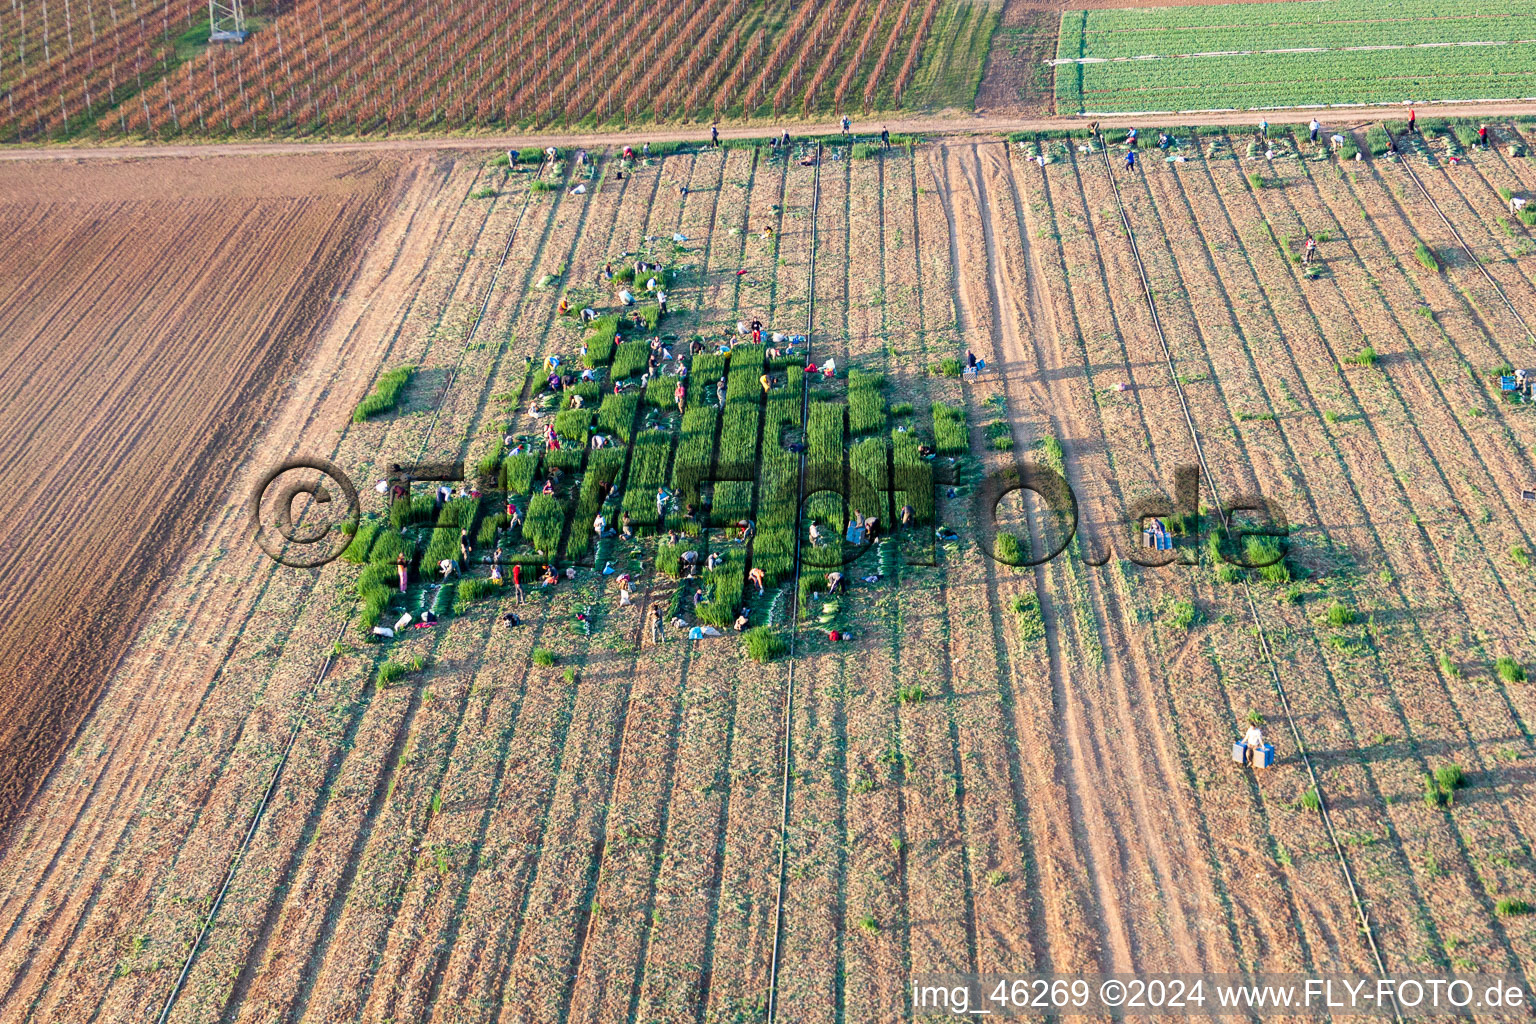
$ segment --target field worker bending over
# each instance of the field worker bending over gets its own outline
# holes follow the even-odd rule
[[[1256,752],[1261,755],[1263,748],[1263,738],[1260,726],[1256,722],[1250,724],[1244,736],[1244,765],[1252,766]]]
[[[619,292],[619,298],[622,304],[626,306],[632,306],[635,301],[634,295],[625,288]]]
[[[1345,139],[1342,134],[1336,133],[1332,135],[1330,140],[1332,149],[1337,152],[1343,146]]]

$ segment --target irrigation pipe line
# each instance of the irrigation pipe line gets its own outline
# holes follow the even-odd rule
[[[1536,338],[1527,322],[1510,301],[1502,288],[1472,251],[1462,236],[1446,216],[1438,203],[1431,196],[1417,174],[1410,167],[1405,154],[1399,153],[1397,145],[1398,139],[1383,121],[1382,126],[1391,144],[1392,152],[1404,158],[1399,160],[1400,165],[1412,180],[1441,221],[1451,233],[1468,258],[1492,287],[1503,303],[1525,331],[1527,342]]]
[[[1287,693],[1278,671],[1274,655],[1256,605],[1248,579],[1244,576],[1242,580],[1243,592],[1273,685],[1279,698],[1289,730],[1318,799],[1320,816],[1338,858],[1354,906],[1380,976],[1387,976],[1386,966],[1375,937],[1361,894],[1334,828],[1320,781],[1293,715]],[[1171,350],[1158,314],[1151,287],[1101,132],[1095,129],[1094,134],[1109,179],[1154,327],[1165,358],[1192,441],[1200,468],[1211,488],[1223,531],[1229,541],[1233,539],[1229,518],[1223,506],[1218,486],[1208,467],[1186,395],[1177,375]],[[1394,1020],[1402,1020],[1394,992],[1392,998]]]
[[[335,661],[335,645],[340,642],[357,604],[355,594],[334,637],[332,647],[301,697],[294,722],[285,741],[281,756],[272,773],[241,842],[232,856],[222,883],[183,962],[182,967],[157,1017],[157,1024],[166,1024],[193,966],[197,953],[211,930],[223,901],[246,854],[289,760],[304,721],[304,713],[315,691]],[[525,197],[500,261],[493,274],[480,309],[436,404],[427,432],[417,453],[418,460],[426,450],[453,382],[487,309],[491,295],[525,217],[532,194],[531,189]],[[548,159],[540,163],[538,175],[542,176]]]
[[[791,627],[788,657],[788,674],[783,716],[784,735],[777,885],[774,913],[774,928],[768,994],[767,1023],[775,1024],[777,1005],[777,975],[782,937],[787,853],[788,810],[795,658],[798,635],[800,582],[802,571],[801,553],[802,545],[799,519],[805,496],[808,442],[800,454],[795,536],[795,569],[789,606]],[[818,140],[813,186],[806,331],[806,354],[808,362],[812,353],[815,292],[816,231],[819,207],[819,179],[823,147]],[[802,377],[802,429],[808,431],[810,383]],[[786,162],[791,158],[786,150]]]

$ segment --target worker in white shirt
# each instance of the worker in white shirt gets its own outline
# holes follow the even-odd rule
[[[1244,736],[1245,751],[1244,756],[1244,764],[1250,766],[1254,763],[1254,759],[1256,755],[1260,757],[1262,763],[1263,740],[1261,728],[1256,722],[1251,722]]]

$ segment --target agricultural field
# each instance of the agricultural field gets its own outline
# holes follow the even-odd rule
[[[1521,131],[1499,124],[1490,150],[1469,150],[1443,125],[1386,153],[1343,161],[1280,129],[1266,158],[1221,129],[1175,130],[1172,154],[1128,172],[1096,142],[1062,135],[879,147],[670,149],[625,167],[614,151],[514,167],[481,154],[402,158],[393,201],[222,504],[216,503],[65,756],[8,837],[0,890],[0,1016],[20,1020],[144,1019],[171,1001],[168,1020],[767,1020],[823,1021],[903,1019],[913,972],[1475,970],[1529,976],[1536,940],[1530,804],[1533,535],[1518,492],[1536,480],[1531,408],[1502,399],[1498,372],[1529,358],[1536,293],[1532,230],[1503,198],[1536,187]],[[243,535],[248,496],[266,467],[295,453],[330,458],[360,485],[363,512],[344,556],[316,571],[277,566]],[[1079,507],[1075,534],[1041,502],[997,489],[1021,459],[1063,475]],[[425,470],[400,502],[372,491],[393,465],[462,462],[476,492],[436,504]],[[1264,495],[1281,535],[1223,548],[1218,509]],[[1229,763],[1231,741],[1251,719],[1263,722],[1278,763],[1255,773]],[[1137,547],[1130,508],[1162,516],[1176,536],[1169,553]],[[890,540],[864,548],[839,541],[852,510],[880,517]],[[432,607],[439,622],[375,643],[371,628]],[[522,566],[526,603],[491,581],[492,561]],[[548,357],[598,378],[555,391],[546,382]],[[654,335],[678,355],[641,385]],[[636,538],[593,536],[597,510],[616,526],[627,512]],[[438,557],[459,558],[460,574],[433,588]],[[850,592],[826,596],[823,573],[842,567]],[[599,314],[590,327],[557,312],[561,300]],[[644,615],[664,609],[663,643],[650,643]],[[742,604],[756,632],[739,640],[728,625]],[[959,376],[968,349],[988,366],[974,382]],[[735,326],[756,318],[769,333],[755,346]],[[1175,493],[1190,466],[1202,466],[1197,493]]]
[[[395,178],[394,162],[373,157],[316,157],[209,162],[201,167],[101,164],[64,168],[11,166],[0,177],[0,227],[7,240],[0,266],[1,431],[5,446],[0,581],[0,671],[9,682],[0,701],[0,821],[9,826],[90,707],[186,550],[200,543],[205,520],[317,338],[311,324],[330,306],[332,289],[351,278]],[[161,635],[141,633],[139,641],[160,652],[180,628],[165,622]],[[213,597],[219,574],[211,562],[199,578],[203,597]]]
[[[1529,98],[1536,97],[1536,47],[1525,6],[1516,0],[1429,0],[1407,5],[1395,0],[1322,0],[1314,1],[1064,11],[1055,63],[1055,94],[1058,113],[1177,112]]]
[[[292,137],[631,125],[637,123],[775,119],[899,109],[941,110],[972,107],[1002,0],[850,0],[826,5],[800,0],[710,0],[657,13],[638,5],[609,3],[587,12],[549,2],[517,20],[473,0],[430,5],[408,0],[327,5],[312,0],[279,6],[254,5],[251,36],[241,45],[208,44],[206,9],[172,0],[125,5],[119,0],[85,0],[72,6],[23,0],[1,24],[0,139]]]

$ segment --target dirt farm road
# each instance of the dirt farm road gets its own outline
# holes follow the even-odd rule
[[[61,145],[0,148],[0,161],[23,161],[255,155],[270,156],[288,153],[378,153],[405,151],[521,148],[534,145],[599,146],[696,139],[707,135],[707,124],[688,127],[659,127],[596,133],[501,134],[316,141],[154,144],[80,147]],[[1141,124],[1218,125],[1253,124],[1266,117],[1276,124],[1301,122],[1317,115],[1327,126],[1377,120],[1403,109],[1403,104],[1325,108],[1290,108],[1272,111],[1231,111],[1176,114],[1107,115],[1096,119],[1109,127]],[[854,119],[854,130],[867,133],[879,125],[899,134],[944,135],[954,136],[1078,128],[1095,119],[1084,117],[1025,118],[953,111],[934,115],[886,120]],[[1507,117],[1536,114],[1536,100],[1501,102],[1421,104],[1420,111],[1431,116],[1462,117]],[[795,137],[838,135],[840,128],[837,122],[792,123],[722,127],[721,139],[759,138],[788,128]]]

